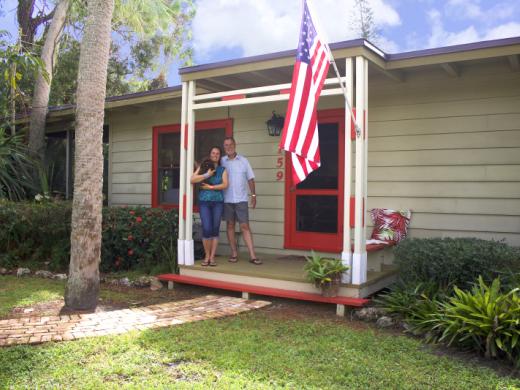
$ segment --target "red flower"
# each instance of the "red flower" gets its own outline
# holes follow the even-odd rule
[[[127,238],[128,241],[132,241],[134,239],[132,235],[129,235]]]
[[[129,212],[130,215],[135,215],[135,211],[132,210],[130,211]]]
[[[142,217],[137,217],[136,220],[137,224],[138,223],[142,222]]]
[[[128,249],[127,254],[130,256],[134,255],[132,254],[134,253],[132,249]]]

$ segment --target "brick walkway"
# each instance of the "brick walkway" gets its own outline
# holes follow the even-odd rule
[[[208,295],[200,298],[142,307],[88,314],[52,316],[37,316],[14,319],[0,320],[0,346],[7,346],[19,344],[35,344],[52,341],[72,340],[86,337],[119,334],[134,330],[140,330],[163,327],[208,319],[228,316],[263,307],[271,303],[266,301],[253,301],[233,297]]]

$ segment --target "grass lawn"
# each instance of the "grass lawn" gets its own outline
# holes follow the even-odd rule
[[[0,388],[155,388],[216,388],[231,389],[312,388],[343,389],[347,388],[408,389],[428,388],[439,389],[520,389],[520,380],[501,376],[492,369],[451,356],[436,354],[418,340],[388,332],[381,332],[343,320],[336,319],[331,309],[329,318],[301,315],[293,317],[277,305],[270,308],[223,319],[205,321],[167,328],[68,342],[0,348]],[[8,288],[9,302],[25,302],[23,291],[34,300],[47,295],[24,287],[32,284],[33,279],[17,279],[20,291],[17,296]],[[0,277],[0,307],[5,311],[9,303],[3,298],[6,278]],[[57,285],[49,294],[59,294],[61,286]]]
[[[5,317],[13,307],[24,307],[57,300],[63,298],[66,281],[62,281],[29,277],[18,278],[14,276],[0,276],[0,318]],[[106,288],[102,288],[100,294],[101,299],[108,302],[126,302],[140,299],[139,290],[132,290],[129,292],[122,292],[111,290]]]

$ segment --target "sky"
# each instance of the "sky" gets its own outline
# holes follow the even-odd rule
[[[520,0],[369,0],[380,37],[374,44],[387,53],[395,53],[495,39],[520,36]],[[196,0],[197,14],[192,24],[194,57],[195,64],[209,63],[296,48],[302,8],[302,0]],[[329,43],[357,38],[357,34],[351,27],[354,0],[312,0],[316,20]],[[16,33],[15,11],[17,0],[1,0],[0,28]],[[173,64],[168,75],[169,86],[179,84],[177,64]]]

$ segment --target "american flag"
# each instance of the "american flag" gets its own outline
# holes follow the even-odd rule
[[[304,180],[309,174],[320,166],[320,158],[317,116],[317,102],[329,69],[328,47],[324,41],[318,34],[315,27],[306,1],[304,1],[304,8],[296,59],[286,119],[279,148],[291,152],[293,171],[293,184],[295,185]]]

